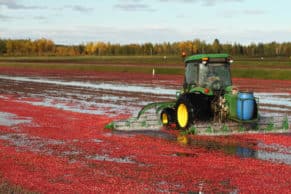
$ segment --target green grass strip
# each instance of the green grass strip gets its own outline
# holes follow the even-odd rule
[[[47,63],[43,62],[37,63],[26,63],[4,62],[0,62],[0,67],[26,68],[33,69],[37,69],[44,70],[48,69],[52,70],[69,70],[86,71],[109,72],[113,72],[146,73],[151,74],[152,72],[153,66],[141,66],[143,65],[130,66],[102,64],[82,64],[62,63],[56,64],[58,63]],[[287,80],[291,80],[291,69],[267,68],[237,68],[233,67],[231,71],[233,77],[248,78],[266,79]],[[159,66],[155,68],[156,73],[159,74],[184,75],[184,66],[182,65],[181,67],[177,66]]]

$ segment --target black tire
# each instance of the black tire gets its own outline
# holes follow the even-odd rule
[[[163,109],[160,115],[160,119],[162,124],[164,125],[162,126],[168,126],[173,123],[175,123],[175,110],[171,108],[167,108]]]
[[[179,98],[177,102],[175,107],[176,111],[176,124],[177,128],[182,129],[184,130],[189,128],[193,123],[194,119],[194,108],[191,102],[191,95],[187,94],[189,95],[184,95]]]

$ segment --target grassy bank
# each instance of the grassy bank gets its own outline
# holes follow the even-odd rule
[[[42,57],[0,57],[0,62],[39,62],[60,63],[83,63],[104,64],[167,64],[171,65],[178,64],[183,64],[183,59],[179,56],[165,56],[167,57],[161,56],[79,56],[73,57],[67,56],[63,57],[59,56],[44,56]]]
[[[73,57],[69,56],[51,56],[29,57],[4,57],[0,57],[0,62],[39,62],[44,63],[42,62],[55,63],[85,63],[108,64],[157,64],[164,65],[162,64],[175,65],[183,65],[183,59],[179,56],[77,56]],[[291,67],[291,59],[286,57],[278,57],[266,58],[252,57],[254,58],[246,57],[234,56],[235,64],[242,65],[251,66],[258,65],[271,66],[278,65],[282,66]]]
[[[0,67],[24,68],[33,69],[44,69],[67,70],[87,71],[110,72],[128,72],[151,73],[153,68],[155,68],[157,74],[175,74],[184,75],[184,66],[180,56],[167,57],[165,60],[162,56],[106,56],[102,57],[94,56],[82,56],[80,57],[0,57]],[[251,58],[237,58],[232,66],[232,77],[251,78],[266,79],[287,80],[291,80],[291,60],[287,58],[271,58],[267,59]]]
[[[249,78],[264,79],[283,80],[291,80],[291,69],[286,70],[286,69],[246,69],[232,69],[231,72],[232,72],[232,76],[238,78]]]
[[[183,74],[184,70],[183,66],[181,67],[167,67],[145,66],[128,66],[105,64],[101,65],[97,65],[91,64],[93,65],[77,64],[71,64],[39,63],[4,63],[0,62],[0,67],[18,68],[29,69],[34,69],[47,70],[45,69],[54,70],[66,70],[83,71],[110,72],[129,72],[146,73],[151,74],[154,67],[157,74]]]

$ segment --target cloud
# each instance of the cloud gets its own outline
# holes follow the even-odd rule
[[[232,3],[241,2],[245,0],[158,0],[161,2],[168,2],[185,3],[201,3],[205,6],[212,6],[216,5],[220,3]]]
[[[7,20],[11,19],[11,17],[0,14],[0,19],[3,20]]]
[[[258,29],[252,28],[254,29],[237,29],[236,31],[232,32],[224,32],[224,34],[222,38],[221,39],[222,42],[238,42],[244,44],[256,43],[263,42],[274,42],[272,41],[279,42],[289,42],[290,38],[291,29],[284,28],[273,30],[275,29]]]
[[[69,8],[73,10],[73,11],[82,12],[80,13],[85,13],[90,12],[94,10],[93,8],[89,8],[84,6],[78,5],[68,5],[63,8]]]
[[[249,15],[262,15],[266,14],[266,11],[260,10],[244,10],[243,13]]]
[[[34,16],[33,19],[43,21],[49,19],[47,17],[41,16]]]
[[[198,2],[200,0],[158,0],[161,2],[171,2],[184,3]]]
[[[119,0],[119,3],[114,5],[114,8],[119,9],[123,11],[129,11],[127,12],[134,11],[140,11],[153,12],[157,10],[153,8],[148,4],[147,5],[148,2],[144,0]],[[166,3],[200,3],[205,6],[213,6],[220,3],[224,3],[241,2],[245,0],[156,0],[157,2]]]
[[[144,26],[139,28],[133,27],[129,28],[113,26],[86,26],[82,25],[78,26],[72,26],[68,25],[61,28],[46,27],[42,28],[34,27],[36,28],[28,27],[24,28],[16,26],[10,29],[0,26],[1,38],[8,39],[10,38],[15,39],[38,39],[44,37],[52,40],[58,44],[75,44],[84,43],[92,41],[100,41],[125,44],[131,43],[156,42],[170,42],[199,39],[208,42],[212,42],[216,37],[223,43],[233,43],[238,42],[244,44],[248,44],[252,42],[270,42],[274,41],[279,42],[287,42],[290,38],[291,28],[283,28],[274,30],[270,29],[258,29],[254,27],[249,29],[241,28],[224,29],[208,28],[179,29],[167,26]]]
[[[9,9],[15,9],[13,10],[22,9],[43,9],[43,7],[35,6],[26,6],[17,2],[17,0],[0,0],[0,6],[4,6],[8,8]]]
[[[122,1],[126,3],[119,3],[114,5],[114,8],[119,9],[123,11],[130,11],[128,12],[135,11],[142,11],[151,12],[156,11],[148,5],[143,3],[137,3],[141,1],[133,1],[127,0],[129,1]]]
[[[50,27],[42,28],[30,28],[32,27],[22,28],[15,27],[12,29],[0,28],[2,38],[21,39],[38,39],[44,37],[52,40],[58,44],[75,44],[84,43],[92,41],[100,41],[125,44],[130,43],[153,42],[160,42],[174,40],[179,40],[182,38],[186,38],[180,32],[175,29],[166,27],[154,26],[145,26],[137,29],[136,27],[127,28],[112,26],[65,26],[61,28],[54,28]]]
[[[223,17],[228,18],[233,18],[235,16],[242,16],[242,15],[246,16],[263,15],[267,13],[266,11],[262,10],[239,10],[231,9],[233,10],[228,10],[220,11],[217,13]]]
[[[23,4],[19,3],[19,1],[17,0],[0,0],[0,7],[2,6],[7,7],[7,8],[12,10],[25,9],[45,9],[45,7],[37,6],[27,6]],[[61,10],[67,8],[69,8],[75,11],[84,13],[89,12],[95,9],[91,8],[90,8],[80,5],[68,5],[61,8],[57,8]],[[48,7],[47,9],[49,9]]]
[[[14,19],[18,19],[21,17],[14,17],[1,14],[0,15],[0,22],[2,21],[6,22],[5,21],[7,22],[8,20],[9,22]]]
[[[238,3],[244,1],[242,0],[208,0],[202,1],[202,0],[200,1],[203,2],[203,5],[208,6],[212,6],[222,3],[222,4],[225,3]]]
[[[161,2],[173,2],[184,3],[199,2],[204,2],[212,4],[216,3],[231,2],[241,2],[245,0],[158,0]]]

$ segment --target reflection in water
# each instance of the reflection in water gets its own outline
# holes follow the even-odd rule
[[[192,146],[206,149],[209,151],[222,151],[227,154],[234,155],[243,158],[253,158],[275,162],[289,164],[291,164],[291,151],[290,147],[286,147],[282,145],[273,144],[269,145],[259,142],[251,142],[244,146],[236,144],[228,144],[226,145],[220,142],[203,140],[192,139],[185,135],[179,135],[176,139],[174,135],[173,135],[163,131],[150,131],[144,130],[146,131],[113,131],[113,134],[117,135],[126,136],[138,135],[140,134],[149,136],[157,138],[162,138],[171,141],[177,140],[180,143],[184,145]],[[195,153],[180,153],[176,152],[173,156],[186,157],[196,157]],[[289,135],[290,133],[286,134]]]
[[[256,151],[248,148],[242,147],[238,147],[240,146],[236,147],[236,155],[242,157],[247,158],[251,157],[249,158],[255,158],[256,156]]]
[[[253,158],[275,162],[289,164],[291,164],[291,150],[289,147],[285,147],[281,145],[271,144],[273,145],[262,144],[264,143],[258,142],[250,143],[250,144],[246,146],[234,145],[224,145],[218,142],[198,140],[189,140],[189,144],[195,146],[206,148],[208,150],[220,150],[227,154],[235,155],[239,157],[246,158]]]

